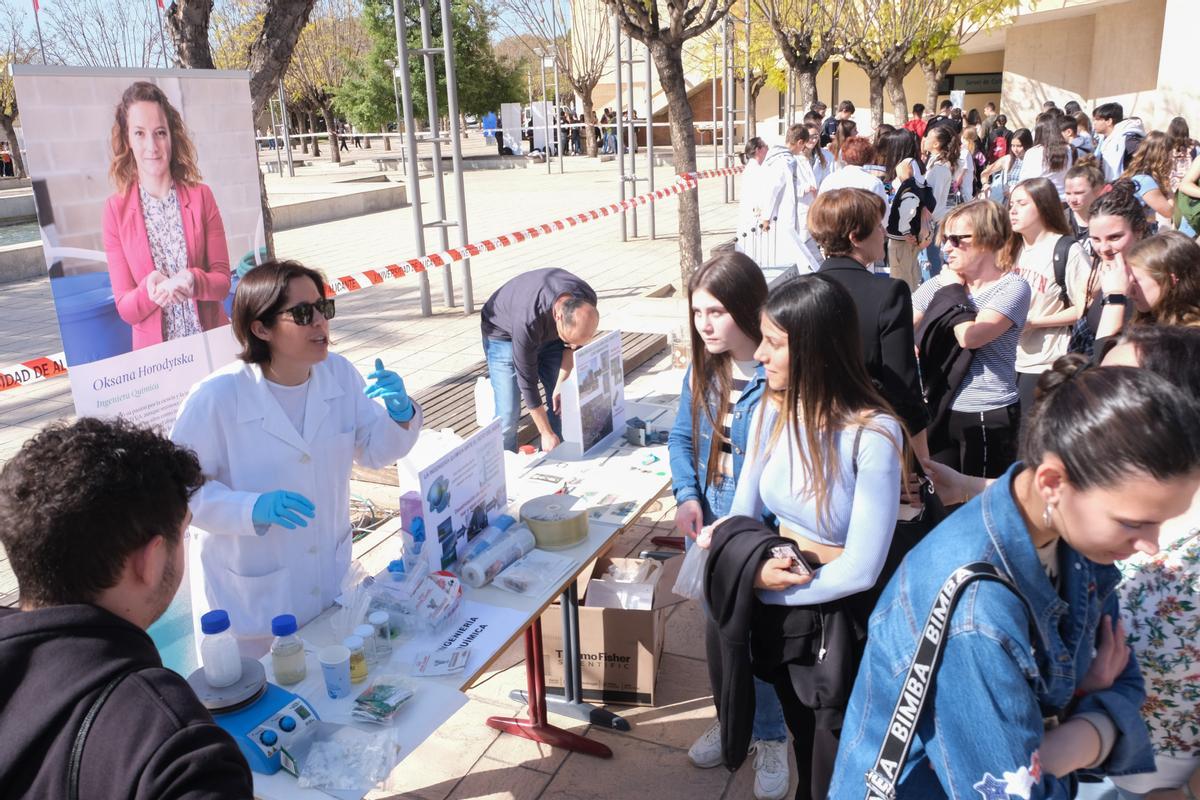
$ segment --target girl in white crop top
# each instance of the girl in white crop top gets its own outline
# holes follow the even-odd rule
[[[768,390],[751,423],[750,438],[730,513],[759,520],[767,507],[781,520],[780,534],[800,536],[800,548],[820,557],[811,577],[790,572],[791,559],[765,559],[755,581],[759,599],[768,604],[799,606],[788,612],[788,619],[810,614],[820,632],[804,634],[821,639],[800,646],[820,648],[819,660],[845,679],[846,698],[858,664],[855,646],[834,634],[826,649],[825,629],[838,630],[839,621],[861,617],[861,598],[843,600],[875,586],[890,546],[899,506],[903,441],[902,428],[868,377],[862,355],[855,302],[846,288],[818,274],[796,277],[777,286],[769,295],[761,316],[762,341],[754,356],[765,368]],[[789,664],[773,673],[776,691],[783,706],[802,778],[795,797],[803,800],[827,797],[842,710],[836,707],[835,694],[812,690],[812,675]],[[774,613],[765,608],[757,612],[755,635],[767,635]],[[862,234],[864,238],[884,235],[876,217]],[[861,427],[862,433],[856,455],[854,441]],[[703,532],[698,543],[706,547]]]
[[[849,293],[838,284],[814,275],[788,280],[771,292],[762,315],[763,340],[755,357],[765,365],[769,394],[755,411],[749,447],[729,514],[760,518],[766,508],[779,518],[781,529],[815,543],[843,549],[809,578],[792,574],[783,563],[764,562],[758,596],[766,604],[817,605],[861,592],[875,586],[889,548],[900,502],[902,427],[868,378],[861,354],[855,305]],[[863,429],[855,457],[854,443],[859,427]],[[868,235],[884,235],[877,228]]]

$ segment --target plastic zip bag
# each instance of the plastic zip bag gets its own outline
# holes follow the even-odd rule
[[[678,574],[677,579],[672,590],[676,595],[699,601],[704,599],[704,580],[707,560],[709,553],[708,549],[694,543],[686,552]]]

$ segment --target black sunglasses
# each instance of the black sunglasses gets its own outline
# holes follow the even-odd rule
[[[972,234],[957,235],[953,234],[946,234],[944,237],[944,243],[956,249],[963,247],[963,245],[973,238]]]
[[[332,320],[336,313],[334,299],[330,298],[325,298],[312,302],[304,302],[278,312],[278,315],[290,314],[295,323],[302,326],[310,325],[313,320],[314,310],[319,311],[326,320]]]

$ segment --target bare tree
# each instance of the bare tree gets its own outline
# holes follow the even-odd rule
[[[248,61],[253,117],[257,118],[275,92],[290,59],[302,29],[307,22],[316,0],[268,0],[261,27],[252,44]],[[175,0],[169,7],[166,17],[168,31],[176,49],[177,64],[189,68],[211,69],[215,67],[209,40],[209,28],[214,0]],[[264,230],[268,248],[273,253],[273,223],[265,187],[265,180],[260,170],[260,185]]]
[[[594,111],[593,91],[610,65],[614,50],[611,27],[604,16],[596,13],[594,7],[572,0],[500,0],[500,8],[507,13],[498,15],[499,22],[536,57],[537,64],[546,53],[553,54],[559,72],[582,101],[584,118],[588,126],[585,137],[588,157],[597,156],[596,132],[597,120]]]
[[[746,138],[755,136],[757,128],[757,101],[762,89],[769,84],[781,90],[786,90],[787,74],[786,63],[779,60],[778,43],[771,28],[758,5],[752,5],[747,12],[746,0],[742,0],[741,4],[733,7],[730,13],[740,15],[750,14],[749,71],[747,76],[747,46],[744,28],[729,26],[731,65],[736,80],[749,83],[750,100]],[[691,41],[685,49],[685,63],[689,71],[699,71],[702,75],[711,76],[718,70],[722,32],[715,28],[704,35]]]
[[[939,92],[938,88],[948,73],[952,60],[961,54],[963,46],[981,32],[999,28],[1009,24],[1019,7],[1019,0],[982,0],[982,2],[970,2],[970,8],[959,18],[937,28],[922,42],[918,42],[915,55],[926,80],[926,107],[932,109],[936,107]]]
[[[877,128],[883,121],[884,88],[890,82],[894,92],[893,102],[898,103],[905,117],[907,112],[902,83],[903,78],[917,61],[918,45],[941,27],[952,26],[969,13],[972,3],[967,0],[852,0],[842,5],[843,19],[844,52],[847,58],[858,65],[867,75],[869,83],[872,126]]]
[[[55,60],[66,64],[93,67],[115,67],[144,68],[167,66],[170,57],[164,50],[154,6],[139,2],[110,3],[103,0],[73,0],[66,3],[47,3],[40,15],[48,46]]]
[[[24,178],[27,174],[15,129],[15,123],[18,117],[18,107],[10,65],[18,63],[27,63],[32,60],[34,47],[25,34],[26,19],[24,7],[13,7],[13,0],[0,0],[0,86],[0,128],[9,144],[12,155],[15,177]]]
[[[832,56],[838,53],[838,29],[843,3],[824,0],[754,0],[755,5],[766,19],[789,67],[796,76],[799,105],[805,109],[818,100],[816,76]]]
[[[667,19],[661,19],[658,0],[604,0],[605,4],[615,13],[625,33],[646,45],[657,70],[660,82],[668,103],[671,139],[675,166],[678,173],[690,173],[696,171],[696,151],[694,121],[683,64],[683,48],[687,41],[708,31],[728,12],[735,0],[667,0]],[[678,207],[679,241],[681,276],[685,285],[691,274],[702,262],[698,196],[695,190],[679,194]]]
[[[308,21],[316,0],[268,0],[260,28],[251,45],[248,64],[253,111],[256,118],[277,90],[277,86],[289,62],[302,30]],[[168,32],[175,45],[178,63],[183,67],[209,69],[215,68],[209,37],[214,0],[175,0],[169,7],[166,17]]]

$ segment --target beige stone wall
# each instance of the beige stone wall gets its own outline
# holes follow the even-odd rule
[[[1005,32],[1003,107],[1018,124],[1030,125],[1045,99],[1054,99],[1060,106],[1068,100],[1078,100],[1087,110],[1102,102],[1120,101],[1127,115],[1141,117],[1149,128],[1164,128],[1172,116],[1183,115],[1200,122],[1200,100],[1193,70],[1194,35],[1200,22],[1200,4],[1194,0],[1133,0],[1123,3],[1093,6],[1088,13],[1068,18],[1014,25]]]

